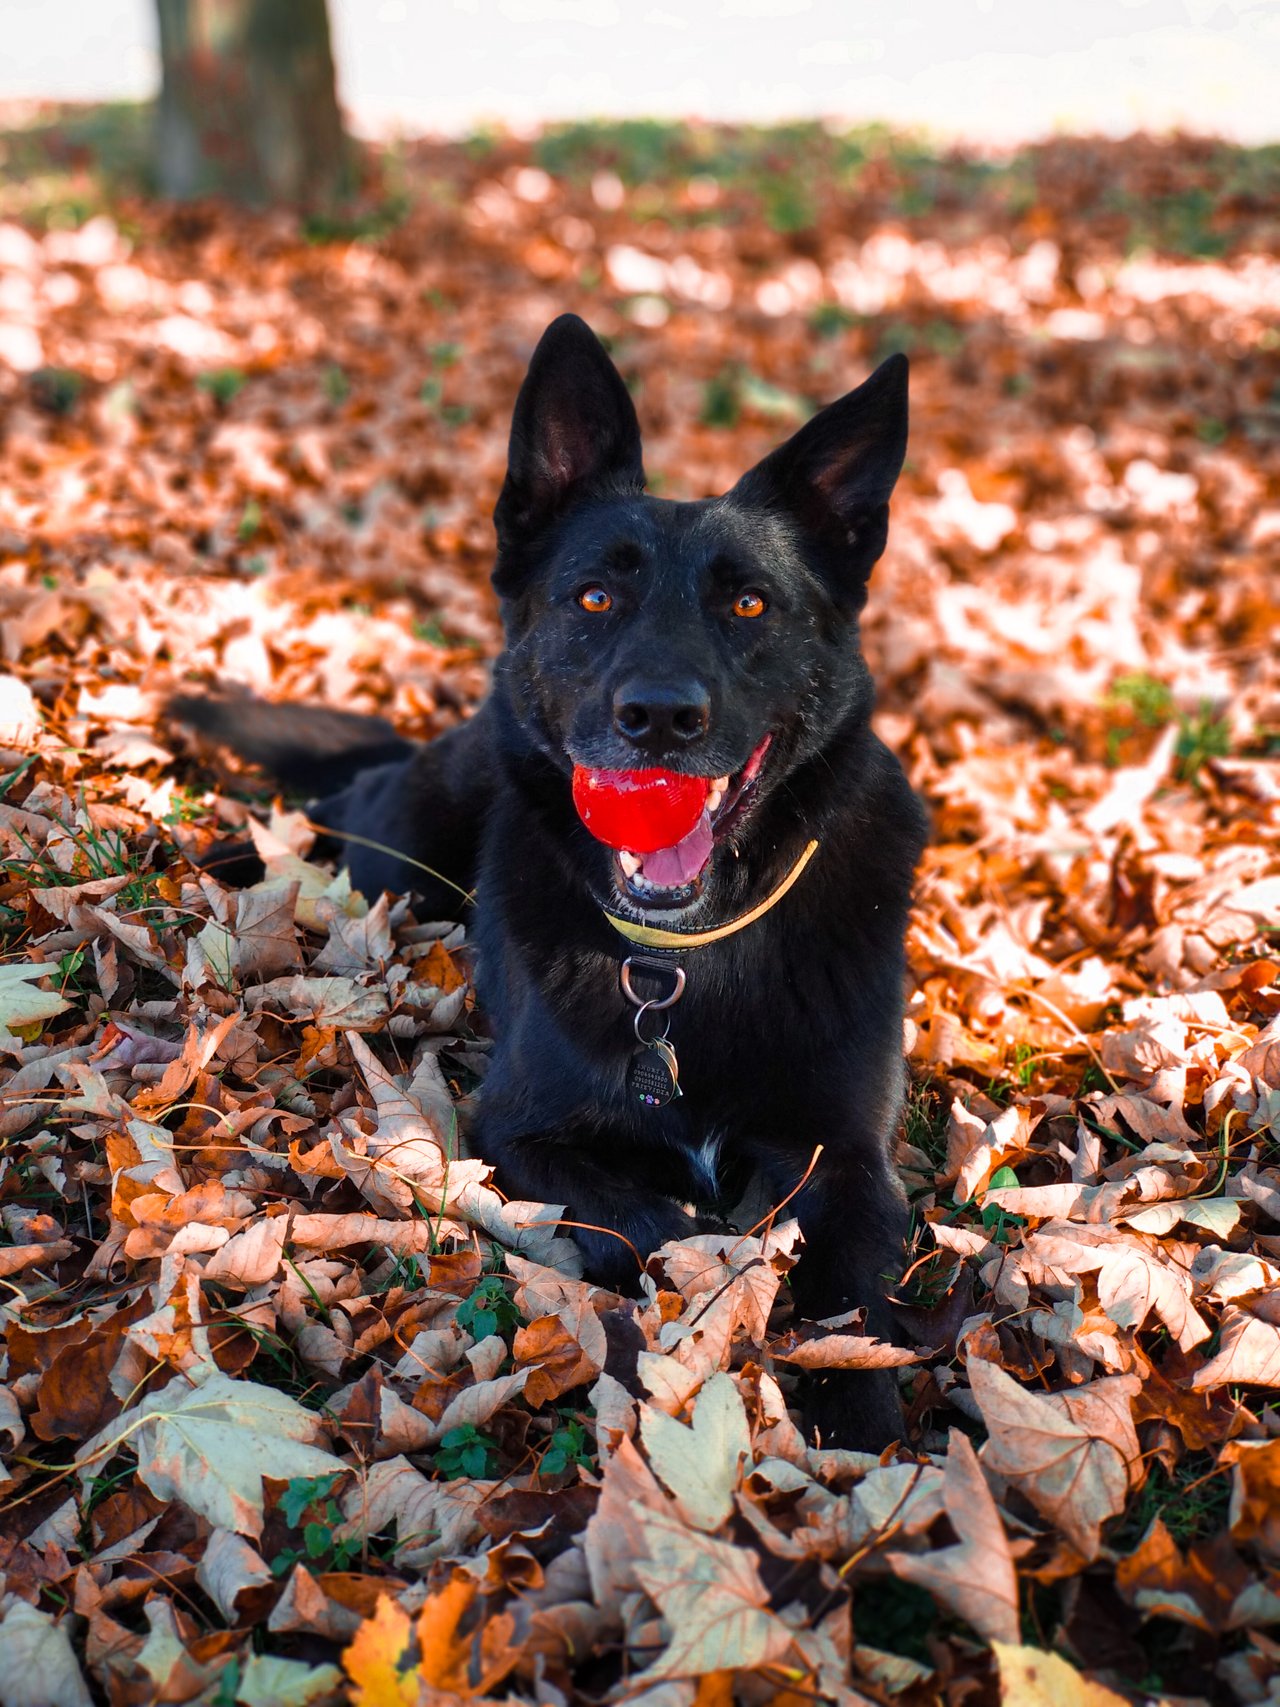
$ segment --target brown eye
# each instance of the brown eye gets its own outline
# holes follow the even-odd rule
[[[736,616],[744,618],[755,618],[763,615],[767,608],[766,600],[758,593],[750,589],[739,594],[733,604],[733,612]]]
[[[592,614],[603,614],[611,609],[613,602],[611,595],[601,586],[592,586],[583,590],[578,596],[578,602],[582,609]]]

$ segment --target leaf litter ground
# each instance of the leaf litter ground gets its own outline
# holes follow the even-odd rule
[[[1000,162],[933,155],[889,138],[619,127],[401,151],[359,217],[319,227],[102,193],[55,122],[19,137],[48,167],[0,179],[0,580],[2,1243],[0,1702],[607,1701],[660,1704],[1184,1700],[1274,1703],[1280,1646],[1280,874],[1280,568],[1280,298],[1274,158],[1205,142],[1053,143]],[[714,491],[892,347],[913,354],[913,442],[865,632],[882,691],[879,723],[934,813],[911,933],[907,1047],[914,1071],[900,1158],[916,1211],[900,1313],[910,1353],[792,1318],[785,1274],[802,1253],[784,1207],[749,1230],[665,1247],[624,1299],[584,1284],[552,1206],[504,1202],[466,1148],[467,1112],[487,1062],[465,927],[368,895],[310,862],[306,823],[157,719],[167,692],[211,681],[387,714],[423,737],[470,713],[498,639],[486,578],[509,404],[536,333],[571,306],[607,336],[636,393],[659,491]],[[900,1365],[911,1438],[879,1461],[804,1441],[786,1409],[797,1369],[884,1360]],[[192,860],[252,820],[267,879],[235,892]]]

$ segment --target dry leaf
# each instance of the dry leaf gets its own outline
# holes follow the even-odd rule
[[[58,1707],[90,1707],[92,1699],[72,1647],[67,1622],[56,1622],[46,1613],[17,1599],[0,1616],[0,1701],[7,1707],[47,1707],[56,1702]]]
[[[0,964],[0,1046],[16,1043],[13,1032],[32,1026],[67,1010],[71,1004],[58,993],[37,988],[38,981],[49,976],[50,968],[42,965],[29,965],[16,962]]]
[[[1046,1519],[1057,1525],[1085,1560],[1097,1556],[1102,1523],[1122,1510],[1129,1490],[1142,1479],[1142,1456],[1132,1421],[1131,1402],[1142,1384],[1138,1376],[1112,1376],[1060,1394],[1042,1395],[1024,1388],[995,1364],[971,1357],[968,1364],[969,1381],[991,1437],[981,1451],[983,1463],[1017,1488]]]
[[[792,1631],[768,1609],[768,1597],[751,1553],[688,1529],[678,1518],[647,1511],[638,1518],[643,1552],[634,1569],[638,1580],[660,1610],[671,1632],[664,1655],[639,1674],[636,1681],[702,1676],[715,1671],[748,1669],[783,1658],[793,1643]]]
[[[1035,1648],[995,1641],[991,1644],[999,1672],[1002,1702],[1008,1707],[1126,1707],[1126,1698],[1083,1676],[1061,1656]]]
[[[965,1620],[986,1640],[1016,1641],[1019,1623],[1016,1572],[1000,1515],[968,1438],[954,1428],[950,1433],[942,1494],[946,1514],[958,1538],[956,1544],[925,1553],[888,1552],[884,1560],[898,1577],[928,1590],[946,1609]]]
[[[692,1427],[686,1427],[662,1411],[642,1404],[639,1416],[640,1436],[651,1467],[674,1497],[684,1518],[698,1528],[712,1533],[729,1518],[734,1508],[734,1493],[740,1480],[744,1462],[750,1462],[750,1434],[742,1399],[734,1382],[726,1375],[717,1373],[704,1382],[693,1404]]]
[[[321,1419],[278,1390],[228,1376],[207,1366],[174,1380],[124,1413],[85,1444],[76,1460],[83,1480],[90,1481],[100,1463],[122,1445],[137,1453],[139,1478],[159,1499],[177,1498],[212,1525],[253,1537],[261,1534],[263,1519],[263,1475],[282,1480],[341,1472],[343,1462],[315,1445]]]
[[[920,1361],[922,1355],[871,1337],[833,1333],[818,1338],[785,1340],[771,1347],[771,1354],[774,1359],[808,1369],[876,1369],[905,1367]]]
[[[1261,1318],[1237,1306],[1228,1304],[1223,1311],[1218,1351],[1193,1377],[1192,1384],[1198,1391],[1235,1384],[1250,1386],[1280,1387],[1280,1325]]]
[[[343,1665],[353,1686],[352,1707],[417,1707],[420,1699],[419,1679],[409,1657],[411,1652],[411,1619],[388,1595],[380,1599],[373,1617],[363,1622],[342,1654]]]

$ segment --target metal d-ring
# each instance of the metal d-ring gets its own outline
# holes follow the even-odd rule
[[[686,981],[686,974],[682,966],[662,967],[662,971],[670,971],[674,978],[674,988],[671,994],[662,1000],[645,1001],[634,991],[631,981],[632,958],[628,957],[622,964],[620,975],[621,988],[624,996],[642,1012],[646,1010],[661,1011],[672,1007],[680,1000],[684,992]]]

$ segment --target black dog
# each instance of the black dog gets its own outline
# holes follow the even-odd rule
[[[566,1204],[590,1277],[620,1289],[635,1285],[636,1257],[697,1228],[681,1201],[713,1202],[749,1168],[777,1201],[790,1193],[806,1242],[791,1282],[800,1313],[814,1319],[865,1306],[870,1332],[892,1337],[885,1289],[900,1263],[906,1206],[890,1160],[904,1079],[901,1052],[903,941],[914,864],[924,841],[923,814],[896,761],[869,729],[873,689],[857,638],[868,578],[887,541],[888,507],[907,439],[907,361],[893,356],[864,385],[818,414],[721,498],[679,503],[645,496],[638,420],[622,378],[584,322],[566,314],[543,335],[516,403],[506,481],[496,509],[497,570],[507,640],[488,699],[473,720],[423,748],[400,742],[387,725],[288,708],[237,713],[229,702],[182,700],[175,711],[288,778],[353,782],[312,809],[321,825],[383,841],[442,875],[357,846],[343,848],[355,884],[364,891],[417,889],[436,915],[457,915],[457,889],[476,888],[479,994],[498,1039],[472,1141],[509,1195]],[[641,856],[613,852],[586,831],[570,796],[574,770],[664,769],[705,779],[709,797],[697,826],[675,846]],[[828,1443],[880,1446],[902,1432],[895,1382],[889,1374],[840,1374],[812,1384],[806,1413]]]

